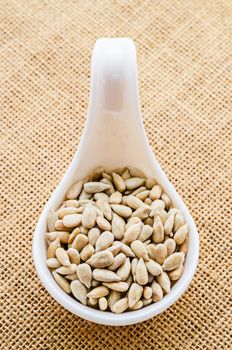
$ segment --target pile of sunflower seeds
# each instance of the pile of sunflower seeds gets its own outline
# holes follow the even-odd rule
[[[188,249],[188,227],[180,210],[172,207],[171,200],[153,178],[146,178],[137,169],[129,167],[125,169],[111,172],[99,167],[91,176],[75,183],[71,186],[66,194],[66,198],[58,210],[50,209],[47,220],[48,231],[45,235],[47,242],[47,266],[51,269],[54,279],[63,290],[85,305],[102,310],[110,310],[115,313],[121,313],[127,310],[136,310],[162,299],[164,295],[170,292],[171,287],[183,274],[185,256]]]

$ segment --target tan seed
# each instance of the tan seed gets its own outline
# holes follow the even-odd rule
[[[167,250],[165,245],[161,243],[155,246],[155,258],[156,262],[160,264],[161,265],[163,264],[167,256]]]
[[[135,167],[129,166],[127,167],[132,177],[135,177],[144,178],[144,174],[143,171],[142,171]]]
[[[97,306],[99,299],[95,298],[88,298],[87,301],[87,305],[92,306],[92,307]]]
[[[140,193],[141,193],[146,190],[146,187],[144,186],[142,186],[140,187],[133,191],[133,190],[127,192],[130,192],[131,195],[136,196]]]
[[[147,199],[150,201],[147,203],[145,203],[150,205],[152,202],[150,198],[148,198],[150,193],[150,191],[148,190],[144,190],[146,191],[143,191],[137,194],[136,197],[142,201],[145,201]]]
[[[93,228],[89,230],[88,235],[89,242],[94,248],[97,241],[100,236],[100,230],[97,228]]]
[[[182,253],[187,254],[189,242],[189,237],[188,234],[185,240],[179,247],[179,252],[184,252]]]
[[[91,265],[92,267],[99,268],[103,268],[108,266],[112,264],[114,260],[114,258],[113,254],[109,251],[100,251],[91,256],[91,258],[87,260],[87,263]]]
[[[98,168],[94,169],[91,175],[86,182],[90,181],[88,180],[95,181],[99,181],[102,177],[102,173],[106,171],[107,170],[103,167],[96,167]]]
[[[150,195],[149,195],[152,201],[153,199],[153,201],[160,198],[161,196],[162,190],[160,186],[159,185],[155,185],[155,187],[154,185],[150,192]]]
[[[136,217],[131,217],[133,218],[129,218],[127,223],[125,227],[126,229],[126,230],[132,225],[139,223],[141,224],[142,223],[141,219],[140,219]]]
[[[58,268],[61,266],[60,262],[55,258],[50,258],[46,260],[46,263],[49,268],[57,269]]]
[[[79,201],[82,202],[88,200],[92,198],[92,194],[90,193],[88,193],[83,189],[79,197]]]
[[[75,200],[67,200],[63,202],[64,207],[73,207],[78,208],[79,206],[79,201]]]
[[[150,260],[149,259],[147,251],[144,245],[141,241],[137,240],[136,240],[131,243],[131,248],[134,254],[139,258],[141,258],[145,260],[146,261]]]
[[[131,269],[131,265],[130,260],[131,259],[127,258],[126,259],[117,270],[116,274],[117,274],[118,278],[119,277],[121,281],[126,281],[129,276]]]
[[[105,178],[104,178],[100,180],[100,182],[110,187],[105,191],[108,196],[109,196],[113,193],[115,192],[114,186],[113,186],[112,182]]]
[[[112,307],[112,312],[119,314],[120,313],[124,312],[128,307],[128,299],[129,298],[125,297],[119,300],[115,303],[114,304]]]
[[[145,204],[150,205],[152,204],[152,201],[149,197],[145,199],[144,202]]]
[[[131,264],[131,270],[134,283],[135,281],[136,283],[136,270],[138,262],[138,258],[133,258]]]
[[[182,275],[183,273],[184,267],[185,266],[181,265],[179,267],[169,272],[168,273],[169,279],[173,281],[175,281],[179,279]]]
[[[82,225],[86,228],[90,229],[94,227],[96,222],[97,216],[96,210],[94,206],[90,205],[86,207],[85,208],[82,217]]]
[[[140,235],[139,233],[138,240],[139,240],[143,242],[147,240],[152,235],[153,231],[152,227],[148,225],[144,225],[141,230]]]
[[[131,216],[132,217],[137,217],[141,219],[142,220],[147,219],[151,211],[150,207],[143,205],[145,206],[141,207],[135,211],[133,213]]]
[[[109,288],[110,289],[115,290],[120,292],[124,292],[128,290],[129,286],[126,282],[118,281],[120,282],[103,282],[103,285]]]
[[[170,235],[172,232],[174,224],[175,215],[169,215],[166,220],[164,224],[164,231],[166,235]]]
[[[112,182],[112,180],[113,180],[111,175],[105,172],[103,172],[102,175],[102,177],[107,179]]]
[[[105,311],[107,309],[108,305],[107,299],[104,297],[103,297],[99,299],[99,308],[101,311]]]
[[[48,231],[51,232],[56,230],[55,228],[55,224],[58,219],[58,216],[56,212],[51,208],[48,213],[47,220]]]
[[[131,308],[129,309],[135,311],[133,310],[137,310],[143,307],[143,305],[144,305],[142,300],[140,300]]]
[[[174,232],[175,232],[181,228],[185,223],[183,215],[179,210],[175,216],[174,228]]]
[[[80,212],[80,208],[70,207],[63,207],[65,208],[60,208],[57,212],[57,214],[61,220],[62,218],[63,220],[64,216],[72,214],[76,214]]]
[[[152,285],[151,283],[152,293],[152,298],[153,302],[155,302],[160,301],[163,297],[163,291],[160,285],[155,281],[153,281]]]
[[[99,286],[95,288],[90,291],[87,295],[88,298],[96,298],[98,299],[105,296],[109,294],[109,289],[105,286]]]
[[[188,234],[188,224],[185,224],[185,225],[178,229],[175,234],[174,237],[175,242],[179,245],[181,245],[185,240]]]
[[[56,256],[56,251],[58,247],[59,249],[60,245],[60,239],[58,238],[50,244],[47,250],[47,257],[50,258],[55,258]]]
[[[128,169],[126,168],[123,172],[121,176],[122,176],[123,180],[125,181],[131,177],[131,176]]]
[[[111,207],[115,213],[119,215],[120,216],[127,218],[130,216],[131,216],[132,212],[131,208],[128,207],[123,205],[117,204],[112,204]]]
[[[69,236],[68,243],[69,244],[71,244],[74,240],[76,236],[80,233],[80,229],[78,227],[74,229]]]
[[[113,220],[112,219],[112,211],[110,206],[108,202],[104,200],[100,199],[98,199],[96,203],[97,208],[102,212],[105,218],[109,221]]]
[[[80,263],[80,255],[77,249],[70,247],[67,251],[67,253],[71,262],[71,263],[79,265]]]
[[[72,214],[64,216],[63,221],[64,226],[72,228],[77,226],[80,225],[80,224],[82,220],[82,214]]]
[[[82,263],[76,267],[76,273],[79,280],[88,288],[90,288],[92,279],[92,271],[89,265],[85,263]]]
[[[153,295],[152,290],[152,288],[148,286],[145,286],[143,289],[143,296],[145,299],[149,299],[152,298],[152,293]]]
[[[125,222],[121,217],[116,214],[113,214],[112,227],[112,232],[115,238],[118,239],[123,239],[125,230]]]
[[[120,251],[123,245],[123,243],[118,241],[114,241],[111,247],[110,247],[105,250],[112,252],[112,253],[115,257]]]
[[[82,234],[78,234],[74,240],[72,244],[72,248],[74,248],[78,250],[80,253],[81,251],[88,243],[88,237],[86,235]]]
[[[132,284],[129,290],[128,295],[128,304],[131,309],[140,299],[143,293],[143,287],[141,286],[137,283],[132,283]]]
[[[176,243],[173,239],[169,238],[164,242],[164,246],[165,245],[167,250],[167,254],[168,256],[172,254],[172,252],[173,254],[176,248]]]
[[[108,222],[110,221],[108,221],[102,217],[98,216],[100,217],[97,217],[97,225],[98,225],[100,229],[107,231],[110,231],[111,229],[111,224]]]
[[[145,187],[149,190],[150,190],[156,185],[156,181],[155,180],[151,178],[147,178],[145,181]]]
[[[114,235],[109,231],[104,231],[97,240],[96,245],[96,252],[103,250],[104,250],[109,247],[110,247],[114,240]]]
[[[82,190],[83,186],[83,181],[81,181],[83,180],[75,182],[73,185],[72,184],[66,194],[66,198],[69,199],[76,199],[78,197]]]
[[[164,224],[167,218],[167,213],[166,211],[161,209],[157,209],[154,213],[154,221],[158,215],[159,216],[162,222],[162,224]]]
[[[121,293],[113,290],[111,290],[108,297],[108,304],[111,311],[112,311],[113,306],[121,297]]]
[[[153,222],[154,222],[152,218],[149,217],[145,219],[144,222],[145,225],[148,225],[152,227],[153,226]]]
[[[108,267],[109,270],[114,271],[126,261],[126,255],[122,253],[119,254],[114,257],[114,259],[113,263],[109,266]]]
[[[52,232],[49,232],[45,233],[46,240],[47,239],[51,241],[55,241],[53,240],[59,239],[61,243],[65,243],[64,244],[68,243],[69,238],[70,234],[68,232],[64,231],[56,231]]]
[[[166,272],[162,272],[161,274],[156,277],[158,282],[162,288],[167,294],[168,292],[169,294],[170,290],[171,285],[170,280],[167,273]]]
[[[165,204],[165,207],[168,211],[171,205],[171,201],[168,195],[167,194],[163,192],[161,196],[161,198]]]
[[[56,272],[62,275],[67,275],[75,273],[76,266],[75,264],[71,264],[71,265],[67,267],[68,266],[62,266],[57,269]]]
[[[86,261],[93,255],[95,250],[94,251],[94,247],[90,244],[88,244],[81,250],[80,257],[82,261]]]
[[[120,204],[122,200],[122,194],[119,192],[117,191],[113,193],[112,194],[109,199],[109,203],[112,204]]]
[[[124,192],[126,188],[125,182],[124,182],[123,178],[119,175],[113,172],[112,177],[113,175],[113,180],[115,187],[118,190],[116,191],[123,192]]]
[[[165,202],[163,200],[157,199],[158,200],[154,200],[151,205],[152,210],[154,211],[159,210],[164,210],[165,208]]]
[[[94,287],[96,287],[100,285],[100,282],[93,279],[92,280],[92,284],[90,284]]]
[[[103,282],[115,282],[120,281],[120,277],[115,273],[106,269],[94,269],[93,272],[93,278],[98,281]]]
[[[87,289],[84,284],[82,284],[79,280],[75,280],[71,282],[71,289],[72,293],[76,299],[82,303],[82,304],[86,305],[87,293]]]
[[[170,271],[175,269],[179,267],[184,263],[184,259],[185,257],[184,253],[176,252],[167,257],[164,262],[162,268],[163,266],[163,270]]]
[[[102,192],[110,188],[110,185],[102,182],[88,182],[84,184],[84,190],[88,193],[92,194],[95,193]]]
[[[159,243],[163,242],[164,238],[164,229],[163,225],[159,216],[157,216],[154,222],[153,228],[153,232],[152,239],[154,242],[155,243]]]
[[[140,258],[136,267],[136,280],[138,284],[142,285],[146,285],[148,282],[148,274],[146,266],[142,258]]]
[[[70,294],[71,292],[70,285],[68,281],[63,277],[59,275],[59,274],[54,271],[53,270],[52,274],[54,278],[57,283],[66,293]]]
[[[61,265],[65,266],[69,266],[71,265],[69,257],[67,253],[64,249],[65,248],[58,247],[55,252],[56,256],[56,257],[61,264]]]
[[[109,202],[109,197],[106,193],[102,192],[98,193],[95,193],[94,196],[94,200],[96,201],[101,200],[105,200],[103,201]]]
[[[66,275],[65,276],[66,279],[71,281],[79,279],[78,278],[76,274],[76,273],[72,274]]]
[[[142,227],[141,223],[136,223],[138,224],[131,225],[126,231],[124,237],[126,241],[126,242],[130,243],[137,239],[141,231],[141,225]]]
[[[130,194],[127,198],[127,205],[131,208],[135,210],[139,208],[144,206],[144,202],[135,196],[131,195]]]
[[[149,258],[153,260],[155,260],[155,245],[153,244],[148,244],[150,245],[146,245],[145,247],[148,253]]]
[[[70,229],[66,227],[65,227],[62,220],[57,220],[55,223],[55,230],[58,231],[67,231]]]
[[[156,276],[157,276],[162,272],[162,268],[161,265],[154,261],[155,260],[151,260],[145,263],[148,271],[151,275]]]
[[[127,190],[132,190],[137,188],[143,185],[145,181],[145,179],[143,178],[137,177],[134,177],[127,179],[125,182]]]
[[[152,298],[148,299],[144,299],[142,300],[143,304],[143,306],[147,306],[148,305],[152,302]]]

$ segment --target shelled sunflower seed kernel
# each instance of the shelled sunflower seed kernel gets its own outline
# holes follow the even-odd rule
[[[47,242],[47,266],[51,269],[54,279],[62,289],[83,304],[103,311],[107,310],[117,313],[136,310],[161,300],[165,294],[169,293],[172,286],[181,276],[183,272],[185,258],[188,248],[188,227],[180,210],[172,207],[171,200],[154,179],[145,178],[138,169],[128,167],[110,172],[102,168],[96,169],[92,176],[76,182],[70,187],[62,204],[56,211],[50,209],[47,220],[48,231],[45,235]]]

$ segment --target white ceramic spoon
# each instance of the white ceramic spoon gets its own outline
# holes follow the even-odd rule
[[[162,312],[175,302],[187,288],[192,279],[197,266],[199,251],[199,240],[197,230],[189,211],[161,168],[154,155],[149,144],[143,125],[140,108],[137,75],[136,52],[133,41],[125,38],[118,38],[114,39],[100,39],[96,42],[93,52],[91,74],[91,84],[89,106],[86,124],[78,149],[67,172],[44,208],[35,231],[33,243],[33,253],[36,270],[43,285],[56,301],[73,313],[87,320],[107,325],[128,325],[143,321]],[[57,209],[61,203],[68,189],[73,182],[90,174],[92,170],[99,166],[114,168],[125,166],[132,166],[142,170],[147,177],[154,177],[170,197],[174,206],[181,210],[190,228],[189,246],[183,275],[171,289],[171,292],[158,302],[136,311],[119,314],[99,311],[83,305],[67,294],[58,286],[46,265],[46,247],[44,234],[46,230],[46,221],[49,208]]]

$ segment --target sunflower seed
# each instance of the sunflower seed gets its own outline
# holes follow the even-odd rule
[[[119,192],[117,191],[113,193],[112,194],[109,199],[109,203],[112,204],[120,204],[122,200],[122,194]]]
[[[167,257],[164,262],[162,268],[163,266],[163,270],[170,271],[175,269],[182,265],[184,261],[185,256],[184,253],[176,252]]]
[[[103,282],[116,282],[121,280],[119,276],[115,273],[106,269],[94,269],[93,272],[93,278],[98,281]]]
[[[74,248],[78,250],[80,252],[88,243],[88,237],[86,235],[82,234],[78,234],[75,238],[72,244],[72,248]]]
[[[151,285],[152,291],[152,298],[153,302],[156,302],[162,299],[163,297],[163,291],[160,285],[155,281],[153,281]]]
[[[137,188],[143,185],[145,181],[145,179],[143,178],[137,177],[134,177],[127,179],[125,182],[127,190],[132,190]]]
[[[161,265],[163,264],[167,256],[167,250],[165,245],[161,243],[155,246],[155,258],[156,262],[160,264]]]
[[[123,205],[117,204],[111,204],[111,208],[112,208],[114,212],[120,216],[127,218],[130,216],[131,216],[132,212],[131,208],[128,207]]]
[[[131,259],[127,258],[126,259],[117,270],[116,275],[117,273],[117,277],[118,275],[121,281],[126,281],[129,276],[131,269],[131,265],[130,260]]]
[[[98,193],[95,193],[94,195],[94,199],[95,201],[99,200],[103,200],[107,202],[109,202],[109,197],[106,193],[102,192]]]
[[[80,256],[81,260],[86,261],[93,255],[95,250],[94,251],[94,247],[90,244],[87,244],[81,251]]]
[[[99,227],[101,229],[105,231],[110,231],[111,229],[111,224],[108,222],[110,221],[108,221],[102,217],[98,216],[100,217],[97,217],[97,224]]]
[[[88,182],[84,184],[84,189],[87,193],[92,194],[105,191],[106,190],[110,188],[110,185],[102,182]]]
[[[76,273],[79,280],[88,288],[90,288],[92,279],[92,271],[90,267],[87,263],[82,263],[76,267]]]
[[[72,293],[76,299],[82,303],[82,304],[86,305],[87,293],[87,288],[78,280],[73,280],[70,285]]]
[[[153,228],[153,232],[152,239],[154,242],[155,243],[159,243],[163,242],[164,238],[164,229],[163,225],[159,216],[157,216],[154,223]]]
[[[66,293],[70,294],[71,292],[70,285],[68,281],[63,277],[59,275],[59,274],[54,271],[53,270],[52,274],[54,278],[57,283]]]
[[[141,219],[142,220],[146,219],[149,215],[151,211],[151,208],[147,206],[143,205],[145,206],[141,207],[135,211],[133,213],[131,216],[132,217],[137,217]]]
[[[55,252],[56,257],[61,264],[61,265],[65,266],[69,266],[71,265],[69,257],[67,253],[64,249],[65,248],[58,247]]]
[[[55,223],[58,219],[58,216],[56,212],[51,208],[48,213],[47,220],[48,231],[50,232],[55,231]]]
[[[106,251],[101,251],[96,253],[92,255],[90,259],[87,260],[87,263],[91,265],[92,267],[99,268],[103,268],[108,266],[112,264],[114,260],[114,258],[113,254],[109,251],[108,251],[104,250]]]
[[[45,233],[45,236],[48,240],[53,241],[57,239],[59,239],[61,243],[65,243],[64,244],[68,243],[69,238],[70,234],[68,232],[64,231],[55,231],[53,232],[49,232]]]
[[[121,295],[121,293],[117,291],[113,290],[111,290],[108,297],[108,304],[111,311],[112,311],[113,305],[120,299]]]
[[[99,286],[95,288],[90,291],[87,295],[88,298],[96,298],[98,299],[105,296],[109,294],[109,289],[105,286]]]
[[[136,270],[138,262],[138,258],[133,258],[131,264],[131,270],[133,278],[133,281],[136,282]]]
[[[145,286],[143,289],[143,296],[145,299],[149,299],[152,297],[153,291],[152,293],[152,288],[148,286]]]
[[[114,303],[114,305],[112,307],[112,312],[119,314],[120,313],[124,312],[128,307],[128,298],[126,297],[123,298]]]
[[[129,286],[128,283],[120,281],[116,282],[102,282],[104,283],[102,284],[110,289],[115,290],[120,292],[124,292],[128,290]]]
[[[70,214],[65,216],[64,215],[63,222],[64,226],[67,227],[73,228],[79,225],[80,225],[80,224],[82,220],[82,214]]]
[[[173,254],[176,248],[176,243],[173,239],[169,238],[166,241],[165,239],[164,245],[165,245],[167,250],[167,254],[168,256],[172,254],[172,252]]]
[[[59,261],[55,258],[50,258],[46,260],[46,263],[48,267],[55,269],[59,268],[61,265]]]
[[[100,236],[100,230],[97,228],[93,228],[89,230],[88,235],[89,242],[94,248],[95,246],[97,241]]]
[[[99,297],[99,308],[101,311],[105,311],[107,309],[108,305],[107,299],[105,297],[101,297],[100,299]]]
[[[126,231],[124,237],[126,241],[126,242],[130,243],[137,239],[141,231],[141,225],[142,227],[141,223],[136,223],[138,224],[131,225]]]
[[[120,192],[124,192],[126,188],[125,182],[124,182],[123,178],[119,175],[113,172],[112,174],[113,178],[113,180],[116,190]]]
[[[112,219],[112,211],[110,206],[108,202],[104,200],[100,199],[99,198],[96,202],[97,209],[98,207],[102,212],[105,218],[109,221],[113,220]]]
[[[166,272],[162,272],[161,274],[156,277],[157,280],[159,284],[166,293],[169,293],[170,291],[171,284],[167,273]]]
[[[174,281],[178,280],[181,276],[183,272],[184,268],[183,264],[182,266],[181,264],[179,267],[169,272],[168,273],[169,279],[173,281]]]
[[[150,260],[149,259],[147,251],[144,245],[141,241],[137,240],[136,240],[131,243],[131,248],[134,254],[139,258],[141,258],[145,260],[146,261]]]
[[[161,265],[160,265],[156,262],[153,260],[151,260],[145,263],[147,269],[150,274],[154,276],[158,276],[162,271],[162,269]]]
[[[135,210],[139,208],[144,206],[144,202],[138,198],[132,195],[129,195],[127,198],[127,205],[131,208]]]
[[[114,271],[126,261],[126,255],[122,253],[119,254],[114,257],[114,259],[113,263],[109,266],[108,267],[109,270]]]
[[[147,240],[152,235],[153,231],[152,227],[149,225],[144,225],[141,230],[140,235],[139,233],[138,240],[139,240],[143,242]]]
[[[136,280],[138,284],[142,285],[146,285],[148,282],[148,274],[146,266],[142,258],[140,258],[136,267]]]
[[[185,240],[179,247],[179,252],[184,252],[182,253],[187,254],[189,242],[189,237],[188,234]]]
[[[68,249],[67,252],[68,255],[71,263],[78,265],[80,264],[80,255],[77,249],[71,247],[71,248]]]
[[[185,224],[185,225],[179,228],[176,232],[174,236],[174,239],[177,244],[180,245],[184,242],[188,234],[188,224]]]
[[[153,201],[160,198],[161,196],[162,190],[160,186],[158,185],[154,185],[151,190],[150,193],[150,195],[149,195],[152,201],[153,199]]]
[[[139,301],[143,293],[143,287],[141,286],[137,283],[132,283],[132,284],[128,292],[128,306],[131,308]]]
[[[116,240],[117,239],[122,239],[124,237],[125,227],[125,222],[121,217],[116,214],[113,214],[112,227],[112,232]]]
[[[156,181],[155,180],[151,178],[147,178],[145,181],[145,187],[149,190],[150,190],[156,185]]]
[[[55,258],[56,256],[56,251],[58,247],[59,249],[60,245],[60,239],[58,238],[50,244],[47,250],[47,258]]]
[[[145,201],[147,199],[150,201],[147,203],[151,204],[152,202],[149,197],[150,192],[149,190],[145,190],[141,192],[136,195],[136,198],[140,199],[141,201]]]
[[[56,269],[56,272],[62,275],[67,275],[75,273],[76,266],[75,264],[71,264],[71,265],[67,267],[68,266],[62,266]]]

